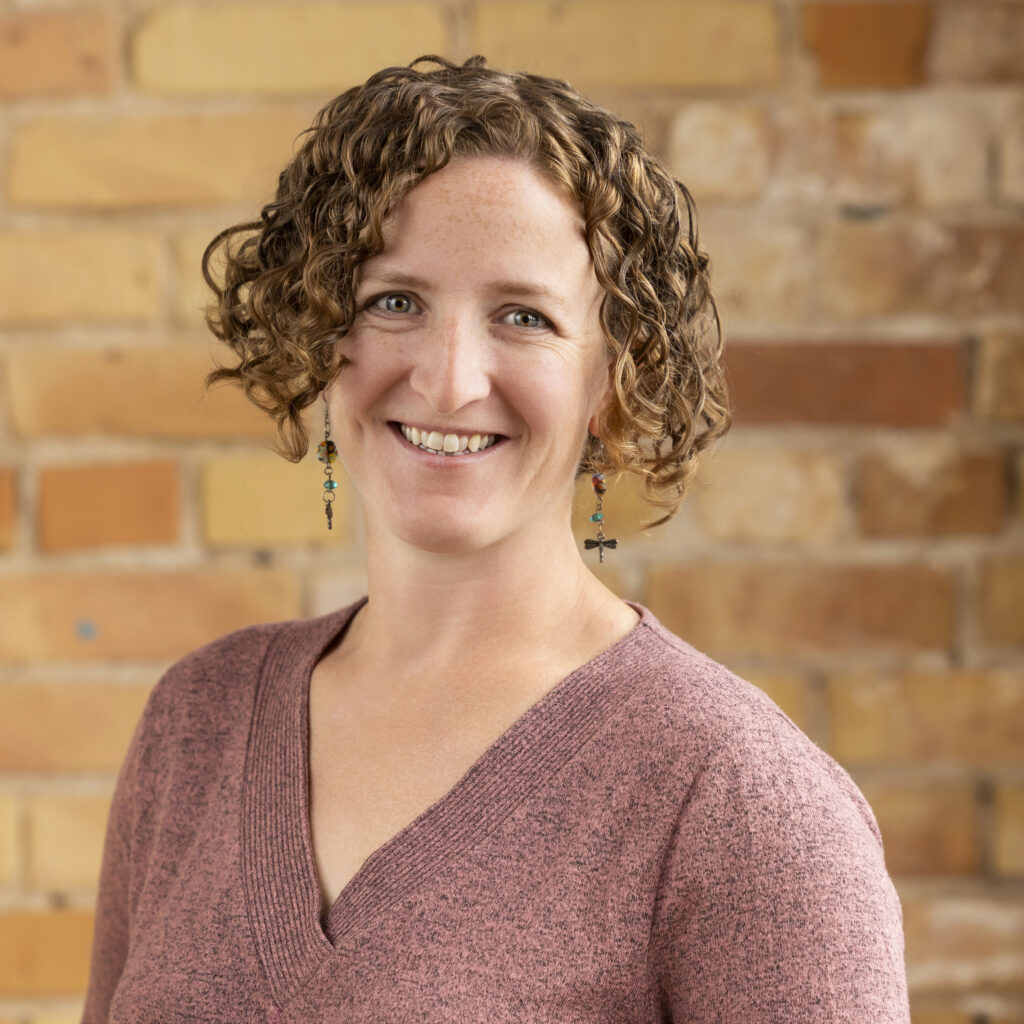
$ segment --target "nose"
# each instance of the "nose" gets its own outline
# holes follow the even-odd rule
[[[418,346],[415,360],[410,377],[411,386],[429,403],[433,410],[442,415],[449,415],[489,394],[491,389],[490,366],[490,354],[485,331],[466,318],[452,316],[440,322],[423,337],[422,344]]]

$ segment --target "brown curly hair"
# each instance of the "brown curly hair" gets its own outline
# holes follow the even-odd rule
[[[651,526],[670,520],[682,501],[700,452],[729,429],[732,417],[721,360],[723,333],[709,279],[707,255],[699,249],[695,204],[689,192],[645,148],[636,128],[578,94],[563,80],[487,67],[484,56],[474,56],[460,66],[438,56],[423,56],[404,67],[385,68],[322,107],[296,153],[280,175],[275,199],[262,208],[260,219],[226,228],[211,241],[202,258],[203,276],[216,295],[205,316],[212,333],[232,347],[239,363],[212,371],[205,381],[237,380],[251,401],[275,417],[281,441],[276,450],[292,461],[300,461],[310,444],[301,416],[345,364],[335,342],[351,327],[355,316],[353,277],[360,264],[383,249],[382,223],[398,201],[422,180],[457,156],[508,156],[532,163],[580,206],[597,279],[605,292],[599,317],[613,363],[613,394],[601,415],[598,439],[589,436],[578,471],[633,472],[644,477],[646,498],[666,513]],[[225,266],[215,281],[210,262],[219,249]],[[421,62],[434,62],[435,69],[418,70]]]

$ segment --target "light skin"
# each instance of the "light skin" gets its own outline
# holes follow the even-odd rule
[[[343,640],[318,663],[310,686],[312,827],[326,903],[331,901],[362,857],[445,792],[500,733],[561,679],[625,635],[636,623],[638,614],[599,582],[585,563],[570,526],[575,470],[589,432],[598,433],[600,412],[610,393],[608,349],[597,316],[604,293],[595,276],[579,208],[532,165],[506,158],[457,158],[416,186],[385,223],[385,250],[360,266],[356,281],[357,320],[339,344],[348,361],[326,393],[338,454],[365,507],[369,603],[356,615]],[[365,838],[365,850],[356,855],[342,833],[355,814],[331,816],[332,801],[345,793],[333,736],[376,736],[359,763],[380,747],[416,749],[426,784],[410,789],[408,759],[380,757],[372,789],[406,794]],[[400,434],[397,424],[461,436],[495,434],[499,442],[475,454],[445,456],[422,450]],[[352,760],[343,766],[351,793]]]

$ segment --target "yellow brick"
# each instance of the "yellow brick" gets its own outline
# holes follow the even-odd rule
[[[741,675],[764,692],[805,733],[811,734],[810,706],[806,680],[801,676],[787,673],[752,669],[743,671]]]
[[[30,800],[28,806],[28,877],[31,886],[53,892],[96,886],[98,879],[110,799],[108,795],[57,796],[39,796]]]
[[[300,582],[291,572],[272,570],[207,569],[181,572],[112,572],[92,571],[5,576],[0,594],[0,649],[13,661],[77,659],[83,660],[160,659],[177,657],[225,633],[250,624],[292,618],[301,614]]]
[[[0,796],[0,886],[14,885],[17,880],[19,854],[18,850],[20,839],[17,801],[12,796]]]
[[[76,1006],[65,1010],[51,1009],[39,1014],[34,1014],[30,1020],[30,1024],[81,1024],[84,1000],[80,1000]]]
[[[311,451],[302,462],[294,464],[274,454],[246,456],[228,456],[207,460],[202,469],[204,535],[211,544],[227,546],[237,545],[250,546],[313,543],[320,544],[335,543],[348,540],[350,489],[346,475],[336,462],[334,478],[339,484],[333,506],[333,529],[327,530],[323,498],[324,468]]]
[[[160,315],[162,302],[161,281],[163,266],[160,238],[154,234],[120,231],[18,231],[0,232],[0,325],[47,325],[69,320],[80,322],[151,322]]]
[[[191,227],[184,230],[174,239],[174,259],[176,274],[176,287],[173,299],[173,307],[177,322],[188,327],[205,327],[204,313],[207,305],[213,298],[213,294],[204,281],[201,268],[202,256],[208,244],[226,226],[222,221],[203,227]],[[218,271],[219,267],[215,260],[214,271]]]
[[[597,83],[631,87],[751,86],[772,84],[779,78],[780,27],[774,6],[757,0],[696,0],[687,4],[662,0],[569,0],[559,3],[530,0],[497,3],[484,0],[476,6],[473,52],[483,53],[496,66],[527,70],[569,80],[575,86]]]
[[[77,207],[104,209],[270,201],[276,187],[278,175],[291,156],[295,138],[310,123],[313,109],[292,107],[230,113],[152,114],[147,116],[51,118],[26,123],[13,132],[9,178],[10,199],[14,206]]]
[[[151,437],[244,437],[270,439],[276,436],[272,419],[250,404],[237,386],[218,384],[203,398],[203,379],[214,366],[212,352],[225,365],[234,361],[228,348],[189,343],[176,345],[92,348],[66,348],[41,344],[10,353],[7,376],[10,414],[15,431],[22,436],[98,433]],[[60,374],[52,371],[59,364]]]
[[[0,772],[97,772],[116,773],[127,749],[131,736],[157,674],[142,681],[123,685],[114,684],[41,680],[0,685]]]
[[[1024,643],[1024,555],[1000,555],[984,559],[981,567],[980,590],[975,612],[978,620],[978,631],[984,641],[999,645],[1018,645]]]
[[[258,5],[237,0],[229,3],[179,3],[156,8],[144,21],[132,42],[132,65],[136,83],[145,90],[178,94],[208,93],[267,94],[338,93],[385,66],[404,65],[421,54],[444,53],[447,49],[444,16],[440,5],[421,2],[376,3],[297,2]]]
[[[995,792],[995,820],[993,850],[994,868],[999,875],[1024,876],[1024,786],[1005,783],[997,786]]]
[[[623,473],[606,481],[607,490],[603,504],[607,536],[613,537],[634,535],[642,531],[644,525],[660,517],[663,513],[644,498],[642,479],[634,474]],[[596,535],[596,524],[589,521],[589,516],[595,512],[596,498],[590,473],[576,479],[572,512],[572,526],[578,541]]]
[[[75,910],[17,911],[0,914],[0,996],[21,996],[78,995],[84,992],[87,982],[93,927],[93,913]]]

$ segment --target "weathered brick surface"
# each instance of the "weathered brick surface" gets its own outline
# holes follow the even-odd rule
[[[1024,617],[1021,613],[1024,608],[1024,554],[998,555],[984,559],[981,564],[977,608],[977,626],[979,634],[983,641],[1001,645],[1024,645]]]
[[[825,314],[844,320],[900,313],[941,313],[963,315],[1000,312],[1024,312],[1024,226],[1010,223],[983,226],[974,224],[944,225],[924,221],[886,222],[835,221],[825,226],[821,244],[821,303]]]
[[[171,572],[149,571],[128,572],[102,571],[36,573],[28,576],[5,576],[0,594],[0,644],[11,661],[161,659],[177,657],[229,631],[254,623],[292,618],[301,613],[299,583],[294,574],[283,570],[202,569]]]
[[[907,972],[909,990],[922,994],[933,992],[949,995],[958,992],[999,988],[1012,991],[1024,982],[1024,901],[1019,893],[967,894],[945,894],[909,893],[901,896],[906,944]]]
[[[733,340],[725,346],[725,365],[737,424],[766,424],[808,423],[908,428],[945,426],[953,423],[966,412],[968,355],[963,345],[954,343],[915,343],[876,341],[773,342],[769,344]],[[926,388],[920,387],[922,379],[929,381]]]
[[[215,387],[203,398],[203,379],[214,366],[210,348],[204,344],[65,348],[44,344],[11,352],[7,363],[8,400],[13,428],[25,437],[67,434],[113,434],[159,438],[241,437],[269,439],[275,436],[272,420],[247,401],[239,388],[223,384]],[[226,349],[216,357],[226,364],[232,360]],[[61,374],[52,372],[59,361]]]
[[[173,245],[176,286],[173,301],[175,320],[185,327],[205,329],[204,313],[207,305],[213,298],[213,294],[204,281],[201,268],[201,260],[206,247],[226,224],[221,221],[202,226],[195,226],[184,229],[175,237]],[[221,265],[214,261],[214,270],[219,271]]]
[[[816,66],[819,86],[826,89],[871,88],[902,88],[920,84],[924,79],[926,50],[932,15],[932,4],[925,2],[875,2],[870,0],[848,2],[808,3],[801,10],[802,39]]]
[[[931,536],[997,533],[1003,529],[1008,513],[1008,468],[1004,455],[998,451],[962,452],[949,445],[914,444],[910,445],[892,445],[858,459],[854,485],[854,498],[860,530],[868,536]]]
[[[16,504],[16,482],[14,468],[0,467],[0,550],[8,548],[13,544],[15,536]]]
[[[758,446],[754,448],[723,450],[704,460],[692,493],[692,502],[703,532],[717,541],[782,545],[820,545],[836,538],[843,532],[846,520],[845,493],[845,472],[841,461],[829,452]]]
[[[17,206],[107,209],[197,205],[269,201],[298,134],[310,124],[314,110],[306,108],[277,107],[260,110],[220,113],[166,114],[37,119],[18,128],[12,138],[9,183],[10,201]]]
[[[953,642],[954,598],[952,579],[946,571],[912,565],[862,566],[858,565],[814,566],[787,563],[705,562],[686,565],[658,565],[649,572],[647,593],[652,610],[672,629],[695,646],[717,657],[802,655],[813,652],[911,651],[917,649],[948,649]]]
[[[979,341],[977,365],[975,376],[975,414],[980,418],[1006,422],[1024,422],[1024,331],[988,331],[983,334]]]
[[[882,109],[841,111],[836,118],[835,130],[840,172],[835,188],[835,198],[844,205],[873,208],[898,205],[951,206],[983,202],[988,186],[989,130],[982,105],[922,103],[887,105]]]
[[[936,5],[935,37],[930,62],[932,75],[938,79],[965,82],[1016,82],[1024,79],[1024,8],[1014,0],[970,0],[972,1]]]
[[[84,322],[151,322],[160,315],[162,304],[161,283],[163,260],[159,236],[149,231],[121,230],[46,230],[0,231],[0,326],[57,324],[65,321]]]
[[[81,93],[104,93],[110,91],[117,78],[117,49],[112,13],[98,5],[76,9],[0,12],[0,98],[70,95]]]
[[[811,704],[806,677],[794,672],[759,670],[744,670],[743,677],[766,693],[779,707],[804,732],[810,734],[813,730],[811,718]]]
[[[28,879],[31,886],[49,892],[63,892],[80,889],[94,889],[97,885],[111,793],[99,794],[39,795],[29,799],[27,808],[28,860]]]
[[[347,541],[349,533],[349,506],[353,498],[345,471],[336,462],[334,478],[340,484],[334,495],[332,530],[327,529],[323,498],[324,467],[310,452],[298,465],[271,453],[246,456],[231,455],[207,460],[201,470],[203,530],[206,541],[215,546],[255,546],[297,544],[334,544]]]
[[[845,765],[864,764],[925,764],[982,767],[1019,765],[1024,744],[1024,679],[1013,668],[984,670],[880,672],[876,670],[829,673],[826,682],[830,753]]]
[[[780,73],[780,25],[776,8],[759,0],[736,0],[727,4],[704,0],[684,4],[668,4],[654,0],[635,0],[627,5],[617,0],[569,0],[560,4],[545,0],[480,1],[474,8],[473,52],[486,54],[490,62],[499,66],[518,68],[568,79],[574,84],[609,83],[624,87],[645,86],[671,87],[692,86],[731,87],[774,84]]]
[[[85,990],[88,974],[88,960],[92,942],[93,914],[78,910],[13,911],[0,912],[0,996],[65,995],[78,995]]]
[[[994,801],[995,827],[992,858],[994,870],[1004,876],[1024,876],[1024,785],[1009,782],[995,786]]]
[[[19,815],[19,804],[14,796],[0,795],[0,886],[13,886],[17,880],[20,840]]]
[[[0,684],[0,771],[42,773],[116,773],[157,673],[142,678],[137,683],[123,684],[45,679],[36,681]]]
[[[334,94],[360,82],[382,67],[406,64],[422,54],[443,54],[447,48],[445,17],[441,5],[427,2],[381,2],[343,5],[323,0],[255,5],[237,0],[230,2],[176,3],[150,10],[131,41],[131,65],[136,83],[145,90],[179,94]]]
[[[721,200],[735,201],[755,198],[767,185],[772,157],[773,139],[767,111],[759,107],[707,101],[687,104],[673,120],[670,133],[668,162],[672,173],[689,188],[698,203]]]
[[[935,876],[965,876],[980,871],[982,864],[980,815],[974,786],[968,781],[929,781],[912,783],[858,783],[871,806],[883,836],[887,869],[892,875]]]
[[[178,538],[180,517],[179,472],[176,462],[161,461],[117,464],[47,467],[40,472],[38,506],[39,512],[38,533],[41,549],[49,551],[122,544],[169,544]]]
[[[1000,197],[1007,201],[1018,204],[1024,203],[1024,97],[1016,105],[1011,115],[1002,126],[999,138],[999,146],[997,158],[998,192]]]

